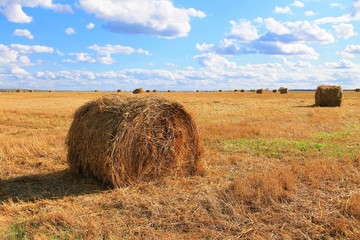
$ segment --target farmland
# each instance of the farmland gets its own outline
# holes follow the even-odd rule
[[[314,92],[291,92],[284,94],[266,92],[262,94],[234,92],[219,92],[213,93],[197,92],[143,93],[150,95],[155,95],[180,102],[194,116],[199,128],[204,147],[204,159],[207,171],[206,175],[186,178],[168,178],[160,182],[144,182],[113,190],[105,187],[94,179],[84,179],[68,172],[66,157],[65,139],[76,109],[84,103],[110,93],[94,92],[36,92],[32,93],[0,93],[0,239],[236,239],[360,239],[360,94],[355,92],[344,92],[343,106],[334,108],[314,108]],[[130,93],[112,93],[125,95]]]

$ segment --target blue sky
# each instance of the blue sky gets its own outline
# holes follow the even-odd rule
[[[271,88],[287,87],[292,88],[314,88],[321,84],[332,84],[341,85],[345,88],[360,88],[360,0],[331,0],[327,1],[313,0],[240,1],[236,0],[195,0],[191,1],[177,0],[32,0],[0,0],[0,88],[52,89],[57,90],[114,90],[118,89],[131,90],[138,87],[161,90],[201,90]]]

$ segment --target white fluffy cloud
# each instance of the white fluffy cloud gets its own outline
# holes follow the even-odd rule
[[[15,36],[25,37],[29,39],[34,39],[34,37],[30,31],[25,29],[16,29],[13,33],[14,37]]]
[[[307,21],[303,21],[289,22],[281,23],[272,18],[267,18],[269,19],[265,19],[267,29],[270,31],[268,34],[264,35],[264,39],[272,38],[276,37],[278,41],[285,42],[315,42],[323,44],[333,43],[335,40],[332,34],[326,30],[322,28],[320,28],[317,24],[313,24]],[[275,34],[276,36],[272,35]]]
[[[113,54],[130,54],[134,53],[135,50],[132,47],[119,45],[110,45],[110,44],[102,46],[99,46],[95,44],[88,47],[89,49],[97,52],[102,55]]]
[[[283,23],[271,18],[261,19],[261,21],[258,19],[254,20],[259,24],[263,24],[268,31],[261,35],[259,35],[257,29],[250,21],[242,20],[237,22],[231,21],[232,28],[230,34],[217,45],[205,43],[197,44],[196,47],[199,51],[206,53],[214,53],[222,55],[258,54],[257,53],[269,55],[273,55],[296,56],[308,58],[318,58],[319,54],[311,47],[307,45],[310,43],[329,44],[335,41],[334,36],[324,28],[321,28],[316,24],[311,23],[307,21],[285,22]]]
[[[289,6],[283,7],[276,6],[274,12],[277,14],[292,14],[292,11],[290,7]]]
[[[316,24],[320,24],[333,23],[331,24],[347,23],[353,21],[360,21],[360,0],[354,0],[352,6],[349,8],[348,13],[345,14],[337,17],[327,17],[321,18],[315,21]],[[341,3],[340,5],[332,5],[335,6],[342,7]]]
[[[91,54],[81,52],[79,53],[69,53],[70,56],[76,56],[76,61],[78,62],[95,63],[96,61],[97,60],[93,58],[89,55]]]
[[[68,35],[72,35],[76,33],[75,29],[70,27],[69,27],[65,29],[65,33]]]
[[[92,23],[87,24],[86,27],[88,30],[91,30],[95,28],[95,24],[91,22]]]
[[[141,48],[137,49],[132,48],[132,47],[120,45],[112,45],[108,44],[103,46],[100,46],[96,44],[89,46],[88,49],[96,52],[94,55],[93,53],[77,52],[69,53],[70,56],[76,56],[75,60],[71,59],[67,59],[63,60],[63,62],[70,63],[83,62],[90,63],[94,63],[98,62],[104,64],[108,64],[106,65],[112,64],[115,62],[114,58],[111,56],[114,54],[124,54],[128,55],[137,53],[138,54],[147,55],[151,55],[152,54],[148,51]]]
[[[29,66],[32,64],[28,56],[28,55],[38,53],[53,53],[54,49],[50,47],[38,45],[28,45],[14,44],[6,45],[0,44],[0,72],[9,72],[15,75],[20,75],[22,76],[28,73],[20,67]]]
[[[315,16],[316,14],[316,13],[310,10],[309,11],[305,11],[304,15],[307,16]]]
[[[326,66],[337,69],[347,69],[351,68],[355,66],[354,63],[348,60],[344,59],[343,59],[338,62],[329,62],[325,63]]]
[[[305,6],[303,2],[296,0],[293,3],[287,6],[283,7],[276,6],[274,10],[274,13],[279,14],[293,14],[291,7],[302,8]]]
[[[292,6],[300,8],[303,8],[305,6],[303,2],[296,0],[290,5]]]
[[[95,15],[96,17],[107,21],[106,28],[114,32],[132,34],[143,34],[152,35],[165,38],[174,38],[187,36],[191,28],[190,23],[190,18],[195,17],[202,18],[206,16],[204,12],[191,8],[187,9],[175,7],[171,0],[124,0],[120,1],[116,0],[105,0],[101,1],[95,0],[79,0],[79,4],[82,9],[87,12]]]
[[[339,38],[347,39],[353,37],[357,35],[357,34],[354,30],[354,26],[352,24],[340,23],[342,24],[334,25],[333,26],[333,27],[335,30],[338,37]]]
[[[268,55],[276,55],[295,56],[299,56],[307,58],[311,58],[315,59],[319,57],[319,55],[313,48],[306,45],[307,44],[299,43],[289,43],[275,42],[259,41],[254,44],[254,48],[260,53]]]
[[[259,38],[259,36],[257,30],[255,26],[253,26],[251,22],[243,19],[241,19],[241,20],[237,22],[235,21],[230,21],[230,23],[232,26],[230,34],[229,33],[230,37],[231,37],[235,38],[240,41],[249,41],[254,40]]]
[[[23,6],[24,7],[34,8],[39,7],[52,10],[58,12],[69,13],[73,13],[72,9],[70,5],[58,4],[55,3],[51,0],[0,0],[0,12],[6,17],[8,21],[18,23],[28,23],[32,22],[32,17],[27,15],[23,10]]]
[[[9,45],[9,47],[10,49],[22,54],[26,54],[41,53],[53,53],[54,51],[55,50],[51,47],[39,45],[28,45],[16,44],[13,44]]]
[[[226,58],[216,54],[210,53],[206,53],[208,54],[204,54],[193,57],[201,64],[199,65],[210,68],[213,70],[222,70],[226,68],[232,68],[236,67],[236,64],[233,62],[231,62],[227,59]]]
[[[356,57],[354,56],[360,54],[360,45],[347,45],[344,50],[343,50],[337,53],[343,56],[344,57]]]

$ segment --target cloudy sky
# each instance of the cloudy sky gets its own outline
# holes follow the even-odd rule
[[[272,1],[256,0],[247,1],[233,0],[93,0],[0,0],[0,88],[16,88],[70,90],[113,90],[118,89],[131,90],[135,88],[166,90],[201,90],[267,88],[287,87],[292,88],[313,88],[323,83],[341,85],[345,88],[360,88],[360,0],[276,0]]]

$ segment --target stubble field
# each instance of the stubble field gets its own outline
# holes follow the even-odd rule
[[[345,92],[343,106],[339,108],[324,108],[314,107],[314,92],[292,92],[285,94],[267,92],[263,94],[233,92],[203,93],[145,93],[179,101],[192,113],[200,129],[204,147],[204,158],[207,170],[206,175],[180,179],[169,178],[159,183],[141,183],[113,190],[104,187],[96,181],[75,176],[67,171],[65,140],[75,110],[84,103],[110,93],[39,93],[0,93],[0,239],[360,239],[360,94],[355,92]]]

